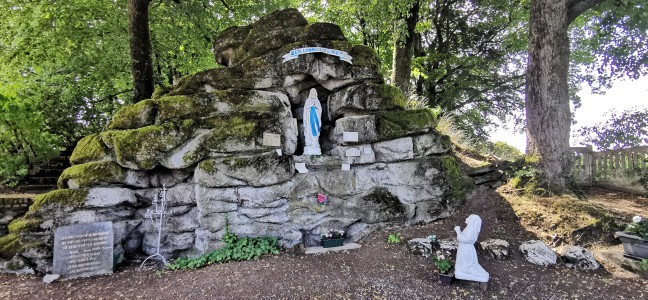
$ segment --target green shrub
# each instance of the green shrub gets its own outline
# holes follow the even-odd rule
[[[648,240],[648,220],[643,220],[643,221],[636,223],[632,223],[628,225],[624,231],[633,235],[635,235],[643,239],[644,240]]]
[[[218,249],[196,258],[180,258],[168,264],[169,269],[173,270],[194,269],[203,267],[207,265],[225,263],[233,261],[254,260],[263,255],[280,253],[276,237],[260,237],[254,238],[246,237],[240,238],[229,231],[229,226],[226,226],[226,233],[222,239],[226,244],[225,248]]]
[[[396,233],[394,234],[390,234],[388,237],[388,242],[396,244],[401,242],[401,235],[400,233]]]

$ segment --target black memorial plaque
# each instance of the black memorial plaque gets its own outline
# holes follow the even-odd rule
[[[99,223],[82,224],[63,227],[56,229],[54,237],[54,250],[53,273],[69,279],[79,277],[85,277],[112,273],[113,269],[113,231],[112,222],[103,222]]]

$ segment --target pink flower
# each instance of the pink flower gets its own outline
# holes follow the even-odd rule
[[[322,194],[318,194],[318,195],[317,199],[319,203],[326,203],[327,197],[326,195]]]

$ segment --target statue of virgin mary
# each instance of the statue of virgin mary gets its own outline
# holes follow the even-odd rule
[[[321,151],[319,143],[319,138],[321,131],[321,118],[322,108],[320,102],[317,97],[317,93],[316,89],[312,88],[307,99],[306,100],[303,113],[303,118],[305,141],[304,155],[321,155]]]

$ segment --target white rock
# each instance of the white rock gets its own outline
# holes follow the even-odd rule
[[[43,283],[48,284],[49,284],[57,280],[61,277],[59,274],[48,274],[43,277]]]
[[[458,246],[458,242],[456,238],[455,237],[451,237],[451,238],[442,239],[438,241],[440,250],[452,253],[456,253],[457,248]]]
[[[134,204],[137,202],[136,197],[133,191],[129,189],[123,188],[109,188],[99,187],[90,189],[86,198],[85,207],[111,207],[119,205],[126,203],[130,204]]]
[[[534,264],[544,266],[556,264],[557,258],[556,253],[552,250],[543,242],[539,240],[533,240],[522,243],[519,248],[523,255],[524,253],[526,260]]]
[[[582,247],[578,246],[569,245],[561,247],[559,251],[561,255],[561,259],[564,263],[568,264],[577,269],[592,270],[598,269],[600,266],[590,251]]]
[[[504,260],[510,257],[509,243],[507,241],[499,239],[489,239],[479,243],[481,249],[491,256],[493,258],[500,260]]]
[[[376,159],[379,162],[390,162],[403,160],[410,159],[414,157],[413,146],[413,142],[411,137],[406,137],[404,138],[396,139],[377,143],[373,144],[373,149],[375,153]]]

